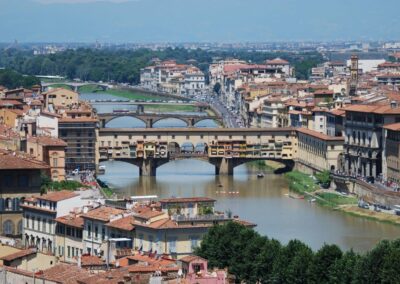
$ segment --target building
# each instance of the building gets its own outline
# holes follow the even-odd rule
[[[345,158],[344,167],[344,171],[351,175],[367,177],[370,176],[375,177],[379,176],[382,172],[383,130],[383,125],[395,123],[400,121],[400,109],[395,101],[387,105],[352,105],[344,108],[346,114],[345,121],[345,135],[344,154]]]
[[[340,164],[340,160],[339,158],[343,151],[344,137],[332,137],[319,132],[304,128],[297,129],[298,139],[298,153],[297,162],[305,166],[304,168],[310,168],[316,171],[323,171],[327,170],[332,171],[339,169]]]
[[[114,221],[124,217],[129,216],[129,211],[109,206],[100,206],[80,215],[84,222],[83,241],[83,246],[84,253],[87,253],[91,255],[104,255],[106,249],[107,241],[109,237],[108,230],[114,227],[112,223]],[[105,226],[109,223],[111,223],[111,226]]]
[[[72,111],[66,111],[58,121],[58,129],[59,133],[58,137],[67,143],[65,154],[65,170],[70,171],[75,169],[86,170],[95,170],[96,166],[96,135],[98,127],[98,119],[93,113],[91,108],[87,105],[81,105]]]
[[[83,255],[83,229],[84,221],[80,214],[72,213],[64,216],[61,216],[55,219],[56,223],[55,235],[56,245],[57,249],[55,254],[59,257],[59,259],[65,262],[72,262],[76,263],[79,257]]]
[[[384,125],[383,146],[384,147],[383,152],[383,157],[382,164],[383,162],[382,173],[383,179],[392,182],[396,183],[398,186],[400,183],[400,122],[396,123]]]
[[[29,137],[27,140],[27,147],[26,152],[37,159],[44,162],[49,165],[49,177],[54,181],[60,181],[65,180],[65,149],[67,145],[63,140],[57,138],[46,136],[37,136],[35,137]]]
[[[64,191],[52,192],[32,198],[26,198],[21,206],[23,209],[23,226],[24,228],[23,241],[26,247],[35,247],[41,251],[53,254],[56,254],[57,250],[56,243],[56,218],[67,215],[72,210],[75,208],[79,208],[85,205],[85,201],[81,199],[80,194],[74,192],[63,190]]]
[[[26,197],[34,195],[39,195],[41,191],[41,174],[46,171],[48,171],[48,166],[43,162],[35,160],[20,152],[13,152],[4,150],[0,150],[0,234],[3,235],[15,237],[20,237],[23,231],[22,218],[22,210],[20,206]]]
[[[274,97],[264,100],[262,108],[261,117],[261,127],[271,127],[275,128],[280,127],[287,127],[289,122],[286,113],[286,106],[282,100],[282,97]]]
[[[79,100],[79,94],[73,91],[67,89],[61,88],[55,88],[43,93],[42,92],[44,103],[45,101],[45,109],[54,109],[58,107],[68,107],[74,104],[77,104]]]
[[[184,95],[189,96],[201,95],[204,92],[206,87],[205,82],[205,76],[203,72],[199,69],[195,67],[192,67],[187,69],[184,75],[185,80],[184,87],[186,94]]]
[[[180,265],[182,269],[183,276],[188,283],[193,284],[199,283],[216,284],[223,284],[227,283],[227,271],[223,270],[216,270],[212,272],[208,272],[208,261],[205,259],[195,255],[184,257],[179,260]]]

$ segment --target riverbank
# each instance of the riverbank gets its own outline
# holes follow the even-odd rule
[[[382,212],[378,212],[361,208],[358,207],[358,198],[353,195],[344,194],[331,190],[321,189],[312,175],[308,175],[297,171],[293,171],[285,174],[285,177],[289,184],[289,190],[304,198],[317,203],[322,206],[348,214],[353,216],[367,218],[371,220],[398,225],[400,225],[400,216]]]

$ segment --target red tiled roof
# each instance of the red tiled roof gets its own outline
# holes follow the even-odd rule
[[[267,59],[266,64],[271,65],[285,65],[289,64],[289,62],[283,59],[279,58],[276,58],[272,60],[268,60]]]
[[[63,190],[62,191],[52,192],[37,197],[37,199],[45,200],[49,201],[56,202],[72,198],[80,195],[76,193],[71,191]]]
[[[118,209],[113,207],[107,206],[100,206],[100,207],[93,209],[82,215],[83,218],[93,219],[102,221],[109,222],[111,217],[118,214],[122,214],[127,211],[126,210]]]
[[[5,169],[9,170],[30,169],[34,169],[41,170],[48,169],[48,165],[47,165],[43,162],[33,159],[21,153],[14,152],[3,150],[0,149],[0,169],[5,170]]]
[[[34,137],[29,137],[28,140],[29,142],[34,143],[35,143],[46,146],[67,146],[67,143],[61,139],[53,137],[47,136],[38,136]]]
[[[20,101],[8,99],[0,99],[0,106],[19,106],[23,104],[23,103],[20,102]]]
[[[121,218],[110,222],[106,224],[106,226],[117,229],[126,231],[130,231],[134,230],[135,226],[133,225],[134,221],[134,217],[132,216],[128,216]]]
[[[205,261],[207,260],[199,256],[195,255],[189,255],[180,259],[179,260],[179,261],[187,263],[189,263],[195,260],[198,260],[199,259],[203,261]]]
[[[315,137],[316,138],[327,141],[343,141],[344,139],[344,137],[338,137],[325,135],[325,134],[302,127],[303,128],[298,128],[297,131],[304,134]]]
[[[400,121],[399,123],[395,123],[389,124],[384,125],[383,128],[394,131],[400,131]]]
[[[56,222],[73,227],[79,228],[83,228],[84,224],[84,219],[79,216],[71,215],[64,215],[66,216],[62,216],[55,219]]]
[[[24,249],[26,250],[21,250],[17,252],[4,256],[1,258],[0,259],[4,261],[11,261],[28,256],[34,254],[36,254],[36,249]]]
[[[392,108],[390,104],[385,104],[387,105],[351,105],[344,108],[345,111],[362,112],[378,114],[400,114],[400,107],[398,107]]]
[[[100,257],[91,255],[82,255],[81,258],[81,265],[84,266],[101,266],[105,264],[105,263]]]
[[[198,202],[215,202],[216,200],[211,198],[205,197],[190,197],[186,198],[168,198],[159,200],[160,203],[181,203]]]

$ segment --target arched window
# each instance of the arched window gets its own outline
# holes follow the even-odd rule
[[[14,233],[14,225],[13,221],[9,220],[6,220],[3,224],[3,234],[8,235],[13,235]]]
[[[5,210],[10,211],[11,211],[13,207],[12,204],[12,199],[10,198],[6,198],[5,203]]]
[[[23,223],[21,219],[18,223],[17,228],[17,234],[20,235],[23,233]]]

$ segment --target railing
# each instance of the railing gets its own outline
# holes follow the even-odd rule
[[[224,215],[220,215],[209,214],[205,215],[198,215],[193,217],[189,217],[184,215],[175,215],[171,218],[178,222],[183,222],[202,221],[217,221],[230,220],[233,218],[230,218]]]

